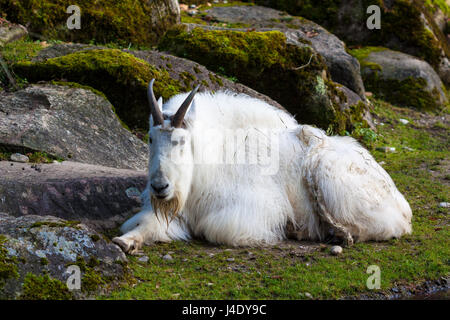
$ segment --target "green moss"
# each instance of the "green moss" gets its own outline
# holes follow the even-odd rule
[[[98,234],[93,234],[89,236],[91,237],[90,238],[95,242],[99,241],[100,240],[100,236],[96,235]]]
[[[188,33],[182,26],[169,31],[161,41],[158,49],[170,51],[179,56],[188,58],[206,66],[210,70],[246,85],[269,96],[281,104],[298,117],[299,120],[305,123],[311,123],[326,128],[333,122],[337,108],[333,103],[334,99],[333,91],[328,85],[324,83],[323,74],[327,69],[323,58],[316,54],[308,47],[300,47],[288,44],[283,33],[276,31],[263,32],[214,31],[197,28]],[[220,81],[216,79],[210,74],[211,81]]]
[[[363,76],[364,83],[367,90],[373,92],[377,98],[385,100],[396,105],[415,108],[419,110],[433,110],[440,109],[443,107],[438,103],[439,99],[439,93],[435,91],[430,93],[427,89],[427,83],[425,79],[409,77],[401,81],[400,80],[386,79],[380,79],[378,73],[371,73],[371,74]]]
[[[38,40],[34,42],[27,38],[26,38],[8,43],[0,50],[2,59],[6,65],[4,67],[8,68],[9,72],[11,72],[11,65],[16,62],[28,60],[32,59],[43,47]],[[10,82],[9,78],[5,72],[3,66],[0,69],[0,89],[16,89]],[[12,76],[14,78],[16,85],[20,88],[27,84],[26,80],[22,78],[15,76],[13,73]]]
[[[148,83],[152,78],[157,78],[154,87],[156,96],[162,96],[165,100],[182,91],[184,87],[177,81],[172,79],[166,70],[160,70],[139,59],[128,53],[115,49],[103,49],[82,51],[36,63],[27,61],[14,64],[13,68],[15,72],[33,82],[44,80],[48,81],[65,79],[70,82],[75,82],[84,86],[88,86],[102,92],[114,106],[118,117],[131,128],[148,128],[147,120],[149,112],[146,95],[146,90]]]
[[[80,221],[72,221],[56,222],[42,221],[41,221],[33,223],[30,227],[30,229],[44,226],[53,227],[67,227],[76,228],[79,223],[80,225]]]
[[[381,66],[377,64],[372,62],[366,61],[366,58],[373,52],[379,52],[387,50],[386,48],[382,47],[373,47],[369,46],[367,47],[363,47],[358,49],[354,49],[348,50],[347,51],[359,61],[361,69],[362,70],[365,68],[369,68],[370,70],[377,71],[381,71]]]
[[[255,3],[286,11],[293,15],[302,16],[323,26],[350,45],[384,46],[394,50],[404,51],[417,56],[428,62],[437,70],[440,61],[441,47],[449,56],[450,52],[446,39],[435,25],[431,18],[427,19],[439,41],[433,35],[423,24],[421,14],[427,15],[428,11],[423,8],[423,0],[395,0],[388,7],[383,0],[370,0],[354,1],[354,3],[361,3],[361,5],[355,5],[347,14],[340,12],[340,8],[345,6],[346,0],[325,0],[321,1],[307,0],[254,0]],[[354,36],[341,26],[350,25],[365,27],[367,18],[366,9],[371,5],[378,5],[382,10],[382,28],[378,30],[360,30],[367,33],[361,43],[356,42]],[[448,6],[443,5],[444,0],[432,1],[448,11]]]
[[[72,299],[73,297],[65,284],[59,280],[52,278],[47,275],[38,276],[31,273],[28,273],[25,277],[23,284],[23,290],[20,299],[27,300],[63,300]]]
[[[46,0],[0,0],[0,15],[12,22],[27,24],[29,30],[47,38],[86,43],[93,42],[106,43],[110,42],[117,43],[127,46],[131,43],[142,45],[154,44],[167,28],[177,22],[177,16],[165,15],[161,11],[162,3],[168,2],[164,0],[146,1],[125,0],[119,1],[109,0],[93,2],[88,0],[80,0],[75,3],[81,10],[81,29],[68,30],[66,23],[69,16],[66,12],[68,5],[67,1],[61,0],[50,1]]]
[[[40,259],[40,264],[43,266],[49,265],[47,264],[49,263],[47,258],[43,257]]]
[[[425,0],[425,6],[433,13],[435,12],[438,7],[446,16],[449,16],[450,14],[450,8],[446,1],[447,0]]]
[[[2,288],[6,280],[12,278],[18,278],[18,272],[16,264],[18,259],[8,254],[8,250],[3,246],[6,241],[6,237],[0,234],[0,289]]]
[[[32,41],[28,38],[24,38],[24,39],[7,43],[2,49],[1,47],[1,53],[4,60],[10,65],[16,62],[23,61],[28,61],[37,55],[38,52],[44,48],[40,41]]]
[[[79,256],[76,261],[75,265],[79,266],[82,273],[81,286],[81,290],[88,293],[96,292],[102,286],[106,284],[106,281],[102,277],[100,273],[95,270],[95,267],[99,266],[100,264],[99,260],[93,256],[89,258],[88,262],[85,261],[85,259]]]

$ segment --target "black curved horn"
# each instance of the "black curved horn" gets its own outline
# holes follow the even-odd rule
[[[194,90],[192,90],[188,97],[187,97],[171,120],[171,123],[172,127],[176,128],[180,128],[182,126],[183,120],[187,111],[187,110],[200,86],[201,85],[197,85]]]
[[[164,120],[163,116],[159,107],[153,91],[153,84],[155,80],[156,79],[152,79],[149,84],[148,87],[147,94],[150,107],[151,114],[153,117],[153,121],[155,126],[158,125],[162,125],[164,121]]]

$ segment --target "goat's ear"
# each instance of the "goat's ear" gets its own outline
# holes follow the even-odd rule
[[[163,99],[164,98],[160,97],[157,102],[160,109],[162,112],[163,103]]]

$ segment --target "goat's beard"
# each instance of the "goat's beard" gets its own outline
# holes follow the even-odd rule
[[[156,216],[160,215],[164,217],[168,225],[173,220],[178,216],[184,204],[180,192],[175,192],[173,197],[169,200],[159,199],[152,195],[151,196],[151,204]]]

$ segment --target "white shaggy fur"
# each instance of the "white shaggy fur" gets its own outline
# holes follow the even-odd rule
[[[149,165],[149,182],[142,196],[144,205],[142,211],[124,223],[120,230],[125,234],[113,240],[127,252],[134,253],[146,242],[184,240],[194,237],[202,237],[211,242],[239,246],[271,244],[286,238],[288,225],[298,239],[322,240],[332,233],[347,232],[359,241],[389,239],[411,232],[411,211],[410,206],[395,186],[391,178],[366,150],[350,137],[328,137],[322,130],[306,125],[299,125],[291,115],[264,102],[244,95],[220,92],[215,94],[198,93],[185,118],[186,129],[170,129],[170,120],[165,120],[164,127],[151,125],[149,135],[152,140]],[[213,137],[207,135],[209,128],[221,131],[241,129],[245,132],[261,132],[260,137],[264,137],[263,129],[276,129],[279,133],[279,169],[274,175],[262,175],[260,164],[235,164],[195,163],[194,154],[212,145],[221,148],[226,139],[218,134]],[[182,209],[172,221],[154,213],[150,199],[153,193],[151,183],[156,181],[169,183],[170,198],[177,195],[182,204]],[[188,94],[180,94],[170,99],[162,108],[161,98],[159,103],[165,116],[174,114]],[[182,151],[182,164],[175,164],[168,155],[178,147]],[[247,149],[248,153],[256,152],[251,145]],[[167,138],[166,133],[170,134],[176,146]],[[214,152],[209,152],[206,156],[214,156]]]

